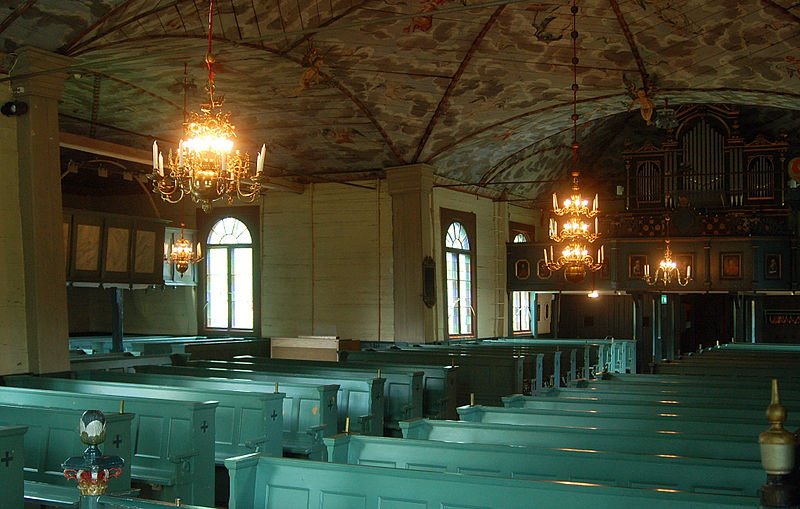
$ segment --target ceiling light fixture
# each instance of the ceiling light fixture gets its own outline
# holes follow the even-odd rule
[[[174,242],[168,255],[165,254],[165,260],[175,265],[175,269],[180,273],[181,277],[188,269],[191,264],[195,264],[199,262],[203,259],[202,255],[201,246],[198,241],[197,246],[196,255],[195,255],[191,241],[185,238],[184,233],[184,225],[182,222],[181,227],[181,237]]]
[[[651,276],[649,263],[644,266],[644,277],[642,278],[648,285],[653,286],[660,284],[667,286],[674,282],[681,286],[685,286],[692,280],[691,273],[691,265],[687,265],[685,274],[683,276],[676,262],[672,260],[672,255],[670,247],[669,232],[669,215],[666,218],[666,230],[665,249],[664,256],[654,273]]]
[[[171,148],[166,160],[159,151],[157,142],[153,142],[153,190],[169,203],[177,203],[187,194],[208,213],[215,201],[223,199],[230,204],[236,198],[246,202],[253,202],[260,194],[267,146],[262,145],[257,157],[255,176],[250,176],[250,156],[235,149],[236,127],[230,120],[230,114],[221,110],[225,97],[215,95],[215,57],[212,52],[212,43],[214,0],[209,0],[208,43],[205,61],[208,72],[207,86],[208,102],[201,104],[199,113],[192,112],[189,118],[184,120],[184,136],[174,154]]]
[[[550,219],[549,236],[557,245],[559,252],[557,257],[552,245],[544,251],[544,262],[549,269],[554,272],[564,268],[564,278],[569,282],[577,283],[584,280],[588,271],[594,272],[600,270],[604,263],[604,251],[602,245],[597,251],[597,260],[589,251],[589,246],[599,238],[598,207],[598,198],[596,194],[590,208],[589,200],[581,196],[578,178],[580,173],[577,168],[578,162],[577,122],[579,117],[577,113],[577,92],[579,87],[577,81],[577,38],[576,19],[578,10],[575,0],[571,6],[572,20],[572,30],[571,34],[573,54],[572,60],[573,80],[571,89],[573,93],[572,116],[573,130],[572,153],[572,191],[570,197],[563,201],[563,207],[559,206],[557,196],[553,193],[553,213],[555,217]],[[557,218],[564,218],[560,223]]]

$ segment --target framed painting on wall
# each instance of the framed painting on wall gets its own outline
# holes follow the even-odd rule
[[[531,273],[530,263],[529,260],[523,258],[516,261],[515,266],[515,275],[517,279],[522,280],[526,280],[530,277]]]
[[[782,275],[782,263],[781,254],[777,253],[768,253],[765,255],[764,274],[765,279],[780,279]]]
[[[640,279],[644,277],[645,273],[645,267],[648,263],[647,256],[642,254],[629,255],[628,279]]]
[[[741,265],[742,257],[741,253],[720,253],[720,279],[742,279]]]
[[[537,277],[540,279],[547,279],[551,277],[552,271],[548,267],[544,259],[540,259],[537,264]]]

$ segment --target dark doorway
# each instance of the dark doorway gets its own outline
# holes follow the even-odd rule
[[[676,324],[681,331],[680,338],[680,353],[695,351],[701,346],[706,347],[714,344],[717,340],[721,342],[728,342],[733,335],[732,326],[733,322],[732,311],[733,307],[732,296],[725,294],[684,294],[679,297],[683,312],[683,324]]]

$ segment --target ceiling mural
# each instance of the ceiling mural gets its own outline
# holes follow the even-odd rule
[[[213,18],[213,43],[217,66],[216,85],[237,128],[240,147],[252,153],[264,142],[268,146],[267,173],[304,182],[379,174],[382,168],[426,162],[446,181],[482,186],[492,192],[534,203],[568,178],[571,155],[572,52],[570,2],[561,1],[483,0],[216,0]],[[578,99],[580,159],[585,181],[610,188],[625,174],[620,153],[626,140],[636,145],[665,136],[652,122],[662,104],[727,103],[742,107],[742,128],[775,136],[785,130],[796,148],[800,129],[800,4],[790,0],[578,0]],[[189,111],[196,110],[204,95],[208,3],[196,0],[28,0],[0,9],[0,50],[6,53],[1,70],[15,79],[15,51],[24,46],[33,46],[73,58],[59,111],[62,131],[144,149],[155,139],[167,147],[181,137],[185,92]],[[184,92],[184,67],[191,86]]]

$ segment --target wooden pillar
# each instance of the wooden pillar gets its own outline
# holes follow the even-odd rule
[[[29,112],[17,117],[21,222],[24,258],[25,306],[29,371],[37,373],[69,370],[68,349],[68,326],[65,258],[63,237],[58,110],[58,104],[66,77],[65,67],[71,63],[71,59],[31,47],[24,47],[17,51],[18,58],[12,76],[12,84],[17,100],[27,103]]]
[[[422,343],[435,341],[434,314],[438,303],[428,308],[423,299],[424,272],[434,276],[434,281],[427,281],[428,285],[434,285],[442,279],[435,274],[441,274],[442,268],[434,271],[423,271],[423,260],[427,257],[433,257],[433,222],[430,209],[433,180],[433,167],[423,164],[417,164],[400,167],[386,168],[388,192],[392,199],[392,224],[394,268],[394,313],[395,341]]]
[[[112,339],[111,352],[123,352],[124,350],[123,340],[124,336],[124,296],[122,288],[118,287],[111,288],[112,304]]]

